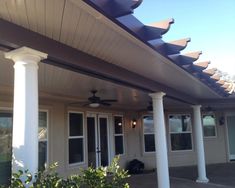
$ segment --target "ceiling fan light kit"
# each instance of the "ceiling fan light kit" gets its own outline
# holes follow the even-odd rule
[[[100,106],[100,104],[98,103],[90,103],[89,106],[93,108],[96,108]]]

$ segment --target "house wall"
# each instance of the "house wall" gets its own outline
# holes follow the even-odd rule
[[[136,158],[144,162],[147,169],[151,169],[155,168],[155,153],[148,153],[144,152],[143,129],[142,125],[141,114],[137,125],[135,129],[126,128],[127,133],[126,134],[126,139],[128,151],[122,163],[124,165],[129,161]],[[219,118],[224,114],[221,112],[215,112],[216,120],[216,128],[217,136],[212,138],[204,138],[205,156],[207,164],[220,163],[224,163],[228,161],[227,154],[226,130],[226,125],[219,125]],[[168,110],[165,114],[166,132],[167,136],[168,154],[169,166],[173,167],[176,166],[185,166],[196,165],[197,163],[195,143],[194,138],[195,138],[194,134],[194,130],[192,130],[192,151],[171,151],[170,146],[170,138],[168,120],[168,114],[190,114],[192,118],[192,127],[193,125],[193,119],[192,112],[189,108],[184,110]],[[129,125],[125,127],[130,127]]]
[[[217,112],[215,113],[216,117],[216,125],[217,136],[214,138],[204,138],[205,151],[206,163],[208,164],[226,162],[228,161],[227,141],[226,124],[220,124],[219,119],[222,117],[224,117],[224,113],[222,112]]]
[[[86,109],[70,107],[64,101],[40,100],[40,109],[47,110],[49,114],[49,162],[58,162],[59,164],[58,170],[60,174],[66,176],[73,173],[78,173],[80,168],[86,168],[88,163],[87,155],[85,155],[85,161],[83,164],[75,166],[70,166],[68,163],[68,131],[67,114],[69,110],[83,112],[86,117]],[[132,112],[116,111],[108,111],[102,110],[102,112],[109,113],[110,116],[120,114],[124,116],[124,143],[125,153],[120,158],[120,165],[125,168],[128,162],[136,158],[144,162],[146,169],[155,169],[155,153],[144,153],[143,138],[142,114],[137,114]],[[204,138],[206,160],[207,164],[216,163],[223,163],[227,161],[227,153],[226,132],[225,125],[219,125],[218,118],[222,116],[223,114],[219,112],[216,113],[217,121],[217,136],[214,138]],[[191,114],[192,118],[192,112],[187,109],[185,110],[177,110],[167,111],[165,114],[168,148],[169,166],[180,166],[195,165],[196,163],[195,143],[193,140],[193,147],[192,151],[178,151],[176,152],[170,151],[168,122],[167,118],[168,114],[181,113]],[[12,96],[1,96],[0,94],[1,100],[0,109],[5,107],[12,108]],[[132,117],[134,116],[138,118],[137,125],[133,130],[130,125]],[[87,153],[87,143],[85,146],[85,153]],[[112,140],[111,142],[112,147],[114,146]],[[194,131],[192,134],[194,140]],[[85,144],[87,139],[85,135]],[[96,108],[94,111],[98,112]]]

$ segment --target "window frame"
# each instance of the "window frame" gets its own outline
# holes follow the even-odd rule
[[[86,150],[85,146],[86,148],[85,141],[85,127],[84,112],[78,111],[69,110],[67,114],[67,124],[68,128],[67,143],[67,163],[69,167],[72,167],[80,165],[85,164],[86,158],[85,160],[86,155],[85,154]],[[83,142],[83,161],[79,162],[71,163],[69,163],[69,140],[72,139],[79,139],[82,138]],[[70,119],[70,113],[81,114],[82,114],[82,118],[83,118],[82,120],[83,136],[70,136],[70,123],[69,125]]]
[[[171,113],[166,117],[168,117],[167,122],[168,120],[168,128],[169,138],[170,152],[175,152],[173,153],[182,152],[192,152],[194,149],[193,134],[192,116],[191,114],[185,113]],[[184,116],[182,115],[189,116],[190,116],[191,126],[191,131],[188,131],[179,133],[175,132],[171,132],[171,129],[169,121],[170,116]],[[172,149],[171,138],[171,134],[191,134],[191,141],[192,147],[191,149],[181,150],[174,150]]]
[[[113,129],[114,137],[114,155],[117,156],[117,155],[121,156],[125,155],[126,151],[125,153],[125,147],[124,140],[125,142],[124,135],[124,119],[123,115],[115,115],[117,114],[113,115],[113,125],[114,131]],[[116,154],[116,149],[115,145],[116,147],[115,142],[115,137],[116,137],[118,136],[122,136],[122,141],[123,153],[121,154]],[[116,134],[115,131],[115,117],[121,117],[122,119],[122,133],[120,134],[121,133]]]
[[[49,156],[50,158],[49,151],[50,151],[49,148],[49,110],[45,108],[41,108],[41,110],[39,107],[38,113],[41,112],[46,112],[47,114],[47,140],[46,138],[47,144],[47,153],[46,160],[46,164],[49,164]],[[11,107],[0,107],[0,111],[6,111],[10,113],[12,113],[13,117],[14,115],[13,108]],[[13,130],[13,121],[12,123],[12,132]],[[39,140],[38,138],[38,145],[40,141]],[[38,120],[39,122],[39,118],[38,116]],[[39,155],[39,150],[38,153]],[[38,161],[39,163],[39,158]]]
[[[203,113],[202,116],[202,122],[203,136],[205,139],[212,139],[217,138],[217,122],[216,115],[214,113],[212,114]],[[205,136],[204,131],[203,116],[212,116],[210,115],[214,116],[215,121],[215,125],[213,125],[215,129],[215,136]]]
[[[42,142],[45,141],[47,142],[47,150],[46,161],[46,165],[50,164],[49,163],[49,110],[45,109],[39,109],[39,113],[42,112],[46,112],[47,122],[46,120],[47,131],[47,135],[46,139],[40,140],[38,138],[38,145],[41,140]],[[38,120],[39,122],[39,117]]]
[[[147,116],[151,116],[153,119],[153,114],[146,114],[142,115],[142,131],[143,135],[142,133],[143,139],[141,140],[143,140],[142,144],[143,142],[143,153],[146,154],[151,154],[156,153],[156,146],[155,142],[156,144],[155,139],[155,132],[151,133],[145,133],[144,130],[144,117]],[[155,151],[146,151],[145,144],[145,135],[153,135],[154,137]],[[153,121],[153,127],[154,125],[154,119]]]

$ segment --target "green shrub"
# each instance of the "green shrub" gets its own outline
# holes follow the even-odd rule
[[[118,163],[119,158],[118,157],[113,160],[110,166],[106,167],[102,167],[96,168],[90,167],[86,170],[82,170],[81,174],[77,175],[73,175],[65,179],[61,178],[56,171],[57,165],[59,164],[55,163],[44,170],[40,171],[36,174],[34,176],[26,170],[24,171],[19,170],[18,172],[13,174],[11,180],[11,186],[0,186],[0,188],[27,188],[25,187],[34,188],[129,188],[129,185],[124,181],[129,176],[126,170],[121,169]]]
[[[81,176],[82,181],[82,185],[85,187],[92,188],[129,188],[129,186],[125,181],[126,178],[130,176],[128,174],[126,170],[121,169],[118,163],[119,158],[114,158],[114,159],[110,166],[106,167],[100,167],[96,169],[90,167],[86,170],[84,170]]]

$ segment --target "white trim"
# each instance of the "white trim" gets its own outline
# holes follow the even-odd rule
[[[114,135],[113,133],[114,137],[114,155],[116,156],[115,137],[118,136],[122,136],[122,142],[123,152],[122,154],[118,154],[119,156],[123,156],[127,153],[126,152],[124,141],[125,141],[124,136],[124,116],[122,115],[118,115],[114,114],[113,117],[113,126],[114,132],[113,130]],[[120,134],[121,133],[116,134],[115,131],[115,117],[121,117],[122,119],[122,133]]]
[[[190,152],[192,152],[194,149],[193,134],[192,119],[192,115],[187,113],[169,113],[167,117],[168,130],[169,144],[169,148],[170,152],[175,153]],[[180,115],[178,116],[186,115],[190,116],[190,120],[191,132],[190,131],[178,132],[171,132],[171,130],[169,120],[169,116],[173,116],[175,115]],[[191,134],[191,141],[192,147],[191,149],[183,150],[172,150],[171,139],[171,134]]]
[[[67,124],[68,128],[67,143],[67,165],[70,167],[74,167],[79,166],[85,164],[85,133],[84,135],[85,131],[84,129],[85,129],[84,123],[85,125],[84,118],[84,112],[78,111],[69,110],[67,113]],[[83,144],[83,161],[74,163],[69,163],[69,140],[72,139],[80,139],[78,138],[82,138]],[[83,126],[82,124],[83,129],[82,134],[83,132],[83,136],[70,136],[70,123],[69,125],[70,117],[70,113],[81,114],[82,114],[82,122]]]

